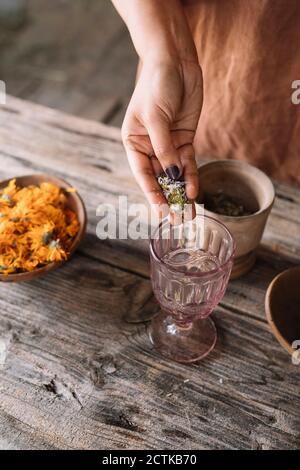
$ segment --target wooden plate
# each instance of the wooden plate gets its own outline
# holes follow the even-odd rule
[[[293,346],[293,342],[300,339],[300,267],[295,267],[285,271],[276,276],[269,286],[266,294],[265,305],[266,315],[273,333],[281,345],[292,355],[297,350]]]
[[[73,193],[66,193],[67,197],[67,207],[76,213],[80,224],[80,228],[71,245],[69,259],[79,245],[85,234],[87,220],[85,207],[81,198],[76,191]],[[43,275],[52,270],[55,269],[68,260],[64,261],[47,263],[49,264],[46,265],[29,272],[13,273],[7,275],[3,274],[0,274],[0,281],[12,282],[16,282],[30,280],[36,277]],[[38,185],[44,182],[52,183],[64,190],[72,186],[62,179],[44,174],[35,174],[33,175],[27,175],[15,178],[18,187],[25,187],[31,185]],[[5,188],[12,178],[0,182],[0,189]]]

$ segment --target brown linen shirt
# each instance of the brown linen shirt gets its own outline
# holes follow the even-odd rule
[[[204,102],[195,140],[195,148],[197,156],[221,159],[239,159],[252,163],[276,178],[292,182],[300,182],[300,104],[292,104],[292,94],[298,92],[291,87],[293,82],[300,79],[300,0],[182,0],[194,38],[204,78]]]

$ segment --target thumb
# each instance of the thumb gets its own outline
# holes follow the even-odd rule
[[[179,156],[179,154],[174,145],[172,139],[171,132],[169,128],[169,123],[165,120],[156,116],[155,118],[151,119],[147,125],[146,125],[154,152],[162,167],[168,177],[172,179],[177,180],[181,176],[183,168]]]

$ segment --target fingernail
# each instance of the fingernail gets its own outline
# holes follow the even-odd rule
[[[178,167],[179,166],[173,165],[169,167],[165,170],[166,175],[171,179],[176,180],[178,179],[180,175],[180,171]]]

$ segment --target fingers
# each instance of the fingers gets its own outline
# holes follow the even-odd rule
[[[139,185],[143,191],[148,201],[154,208],[156,213],[160,218],[164,218],[168,213],[168,207],[167,202],[156,179],[151,161],[148,156],[140,152],[131,149],[127,147],[126,149],[129,163],[133,173]]]
[[[199,189],[199,179],[197,166],[195,158],[194,150],[192,144],[188,144],[181,147],[179,151],[181,162],[183,169],[183,175],[185,183],[186,194],[188,199],[193,201],[197,198]]]
[[[145,194],[150,205],[154,206],[154,211],[161,217],[168,215],[168,207],[167,202],[157,181],[156,177],[164,171],[172,179],[178,179],[182,177],[186,184],[186,192],[188,199],[192,201],[197,197],[198,191],[198,176],[193,147],[191,143],[193,136],[192,131],[179,130],[171,132],[168,125],[159,115],[156,121],[150,120],[147,128],[135,121],[128,123],[128,114],[125,120],[122,129],[122,137],[132,171],[138,183]],[[128,128],[134,127],[136,134],[129,133]],[[186,140],[191,141],[186,144]]]
[[[181,130],[175,134],[170,132],[168,126],[163,122],[157,120],[157,122],[148,128],[150,139],[156,156],[160,164],[153,162],[155,174],[159,174],[161,167],[170,178],[176,180],[183,176],[186,186],[186,193],[189,200],[193,200],[197,197],[199,189],[199,182],[198,171],[193,147],[191,143],[182,145],[178,148],[174,146],[180,144],[181,139],[186,136],[187,132],[183,133]],[[192,139],[192,131],[191,133],[191,141]]]
[[[163,172],[162,166],[157,158],[154,154],[150,154],[149,158],[151,162],[153,170],[154,175],[157,176],[161,175]]]
[[[188,204],[184,210],[184,214],[169,213],[169,207],[155,176],[155,174],[161,173],[160,163],[154,157],[150,158],[145,154],[127,146],[126,149],[129,162],[133,173],[138,183],[145,194],[149,203],[154,209],[159,219],[166,217],[169,214],[170,222],[176,225],[182,223],[184,217],[185,222],[195,217],[195,207],[194,203]],[[189,144],[180,149],[181,164],[183,168],[186,185],[187,198],[193,201],[196,197],[198,192],[198,176],[196,163],[193,154],[193,150]],[[156,166],[157,172],[153,171]]]
[[[173,143],[169,125],[167,121],[156,116],[154,118],[150,118],[146,124],[149,135],[154,152],[162,168],[169,178],[176,180],[182,175],[182,165],[177,151]]]

